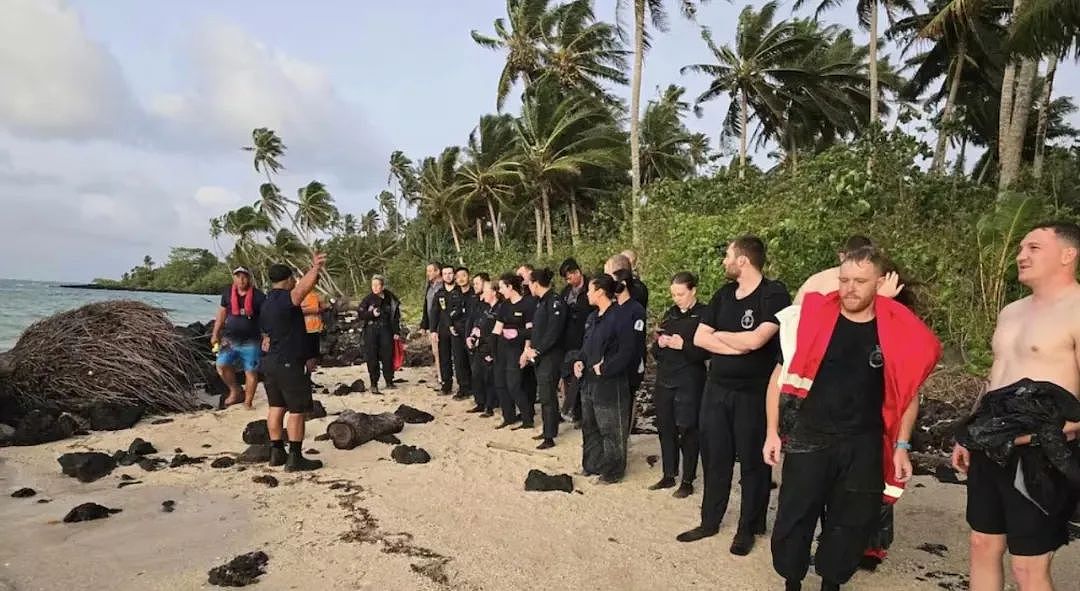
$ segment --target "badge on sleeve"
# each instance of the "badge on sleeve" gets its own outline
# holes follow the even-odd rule
[[[640,319],[639,319],[635,321],[634,328],[635,331],[642,332],[644,329],[644,320]]]

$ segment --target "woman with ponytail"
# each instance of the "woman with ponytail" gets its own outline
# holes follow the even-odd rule
[[[499,310],[492,333],[499,337],[496,351],[495,382],[500,393],[503,421],[496,429],[501,429],[520,422],[513,430],[534,428],[534,407],[528,402],[523,382],[523,361],[526,342],[529,338],[535,310],[523,296],[524,289],[521,277],[508,272],[499,278],[499,292],[504,300]]]

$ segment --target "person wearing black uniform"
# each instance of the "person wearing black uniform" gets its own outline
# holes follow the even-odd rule
[[[466,341],[472,357],[472,376],[473,390],[476,406],[466,412],[481,413],[481,417],[491,417],[499,404],[498,393],[494,382],[495,338],[492,332],[496,323],[498,295],[494,286],[487,274],[481,273],[475,277],[480,281],[474,281],[474,288],[480,283],[480,298],[474,306],[470,315],[468,336]]]
[[[628,387],[627,374],[636,362],[638,351],[637,339],[633,332],[633,324],[622,312],[615,301],[617,293],[625,288],[609,276],[602,275],[592,280],[589,285],[589,302],[598,309],[590,317],[590,329],[578,358],[572,363],[575,376],[585,379],[582,397],[583,414],[582,427],[582,467],[585,475],[600,475],[600,483],[611,484],[619,481],[625,476],[629,417],[627,400],[631,398]]]
[[[637,254],[632,250],[623,250],[620,254],[625,257],[629,263],[629,268],[632,273],[631,290],[631,298],[639,302],[647,311],[649,298],[649,291],[646,285],[640,279],[637,263]]]
[[[499,291],[503,298],[497,315],[493,333],[499,337],[496,358],[496,384],[500,391],[503,420],[497,430],[521,421],[513,430],[534,428],[534,406],[528,402],[523,382],[523,355],[531,328],[536,307],[523,297],[522,279],[517,275],[506,273],[499,279]]]
[[[625,253],[633,251],[624,251],[624,253],[613,255],[605,262],[604,269],[604,273],[609,275],[614,276],[617,271],[624,270],[628,272],[630,277],[627,281],[628,286],[629,298],[640,304],[643,309],[647,310],[649,295],[647,286],[634,275],[633,262]]]
[[[435,293],[429,321],[432,332],[436,334],[436,341],[438,345],[438,357],[441,395],[449,395],[452,391],[454,374],[453,333],[453,322],[456,311],[460,309],[461,293],[454,281],[454,267],[444,265],[441,271],[443,286]]]
[[[730,551],[736,555],[746,555],[753,549],[756,535],[764,534],[772,473],[760,453],[765,437],[765,394],[779,349],[777,313],[791,304],[791,298],[784,283],[765,278],[762,273],[766,255],[765,244],[755,236],[743,236],[727,245],[723,262],[729,283],[716,292],[695,333],[694,345],[712,353],[708,378],[703,397],[699,422],[704,483],[700,525],[677,536],[678,541],[690,542],[717,534],[726,511],[730,495],[735,457],[739,457],[741,492],[740,516]]]
[[[534,409],[538,399],[537,394],[537,382],[534,365],[528,364],[523,369],[522,379],[523,387],[528,402]],[[516,273],[522,280],[523,297],[526,301],[526,305],[534,310],[537,304],[536,299],[532,294],[530,286],[532,279],[532,273],[535,269],[533,265],[529,264],[523,264],[517,268]]]
[[[525,353],[525,359],[535,367],[539,400],[541,405],[543,425],[543,433],[535,438],[543,439],[537,449],[548,449],[555,445],[554,440],[557,435],[560,418],[558,402],[558,383],[564,356],[563,343],[563,334],[567,317],[565,303],[551,288],[553,274],[551,270],[546,268],[532,272],[530,287],[537,302],[530,338]]]
[[[594,309],[589,303],[587,294],[589,281],[574,258],[567,258],[559,267],[560,276],[566,281],[560,297],[566,305],[567,315],[563,341],[563,350],[568,353],[580,350],[584,338],[586,321]],[[576,428],[580,426],[581,417],[580,382],[573,374],[567,362],[562,369],[564,400],[562,414],[572,417]]]
[[[306,330],[301,302],[313,290],[326,259],[325,255],[316,253],[311,268],[298,282],[289,266],[277,264],[271,266],[267,272],[273,287],[267,295],[260,312],[260,327],[264,337],[263,347],[266,353],[261,364],[269,407],[267,423],[271,443],[270,466],[283,466],[288,472],[314,470],[322,467],[322,461],[302,457],[302,447],[305,431],[305,414],[311,410],[313,402],[310,382],[305,374]],[[287,454],[284,442],[286,432],[289,442]],[[285,426],[285,412],[289,413],[287,430]]]
[[[613,278],[625,288],[617,294],[617,299],[621,313],[628,315],[633,327],[638,345],[636,361],[628,373],[628,381],[631,397],[630,401],[631,421],[633,420],[633,398],[644,379],[645,371],[646,339],[645,326],[647,318],[645,308],[630,296],[630,287],[633,281],[632,273],[626,269],[621,269],[614,272]]]
[[[374,275],[371,281],[371,293],[362,300],[358,307],[359,318],[364,322],[363,328],[365,351],[372,394],[381,394],[377,385],[381,370],[387,389],[394,389],[394,376],[393,359],[394,341],[401,339],[400,322],[401,318],[400,301],[394,294],[385,288],[385,278],[381,275]]]
[[[465,342],[468,335],[468,321],[471,310],[478,298],[472,289],[469,270],[463,266],[455,270],[455,281],[458,297],[451,312],[452,354],[455,374],[458,382],[458,392],[454,395],[454,400],[463,400],[472,396],[471,363],[470,354]]]
[[[653,398],[656,411],[656,421],[661,449],[663,479],[648,488],[655,490],[670,488],[675,486],[680,464],[680,451],[682,459],[682,483],[672,496],[683,499],[693,493],[693,483],[696,476],[699,452],[698,419],[702,392],[705,385],[707,352],[693,345],[693,337],[707,307],[696,300],[697,279],[692,273],[680,272],[674,276],[670,290],[674,304],[666,313],[658,329],[652,351],[657,363],[656,383]]]

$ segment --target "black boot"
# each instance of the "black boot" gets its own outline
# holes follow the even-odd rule
[[[755,539],[753,534],[743,532],[737,532],[730,547],[730,553],[739,556],[747,556],[752,550],[755,543]]]
[[[269,466],[274,467],[285,465],[287,460],[287,454],[283,445],[280,445],[278,441],[279,445],[271,444],[270,456],[269,461]]]
[[[536,449],[541,450],[549,449],[555,446],[554,440],[550,439],[544,439],[537,447]]]
[[[310,471],[320,469],[323,465],[322,461],[304,458],[302,454],[302,442],[289,441],[289,453],[285,465],[285,472]]]
[[[694,488],[692,483],[687,482],[683,482],[679,487],[673,494],[672,496],[676,498],[686,498],[694,493]]]
[[[706,528],[702,526],[699,526],[678,535],[676,539],[681,542],[692,542],[716,535],[719,531],[719,527],[713,528]]]
[[[661,480],[654,484],[649,486],[647,490],[657,490],[670,488],[674,487],[676,483],[674,477],[664,476]]]

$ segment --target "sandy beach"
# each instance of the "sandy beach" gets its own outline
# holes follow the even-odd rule
[[[240,434],[248,421],[265,418],[265,399],[260,394],[255,412],[237,408],[172,416],[173,422],[153,426],[147,418],[131,430],[95,433],[42,446],[0,449],[0,590],[104,589],[142,591],[210,588],[206,571],[240,554],[262,549],[270,562],[256,589],[349,590],[709,589],[760,590],[783,588],[772,570],[767,538],[746,558],[727,553],[733,531],[729,522],[716,537],[688,545],[674,541],[677,533],[697,524],[701,488],[687,500],[674,499],[669,492],[645,490],[661,476],[659,463],[650,467],[648,457],[660,453],[656,435],[633,435],[627,480],[609,487],[575,475],[575,493],[523,491],[528,470],[573,474],[579,469],[580,431],[565,428],[554,450],[534,452],[533,432],[493,430],[498,420],[465,413],[472,403],[440,397],[420,379],[432,380],[430,369],[414,369],[398,374],[408,382],[386,395],[317,396],[331,414],[344,409],[386,413],[405,403],[434,414],[434,422],[407,426],[399,436],[403,443],[425,448],[433,458],[427,465],[400,465],[389,459],[392,446],[373,441],[350,451],[336,450],[329,442],[313,442],[333,416],[309,421],[307,444],[327,466],[316,473],[297,475],[260,465],[212,469],[210,461],[245,450]],[[965,488],[918,476],[896,509],[897,535],[889,559],[874,573],[860,572],[846,589],[862,590],[966,589],[967,530],[963,517]],[[56,458],[65,452],[125,450],[136,436],[151,442],[167,460],[180,448],[187,456],[207,455],[206,463],[146,472],[137,466],[122,467],[88,485],[61,474]],[[1080,579],[1080,546],[1074,544],[1058,553],[1054,574],[1061,590]],[[71,508],[88,501],[123,511],[106,519],[72,524],[59,522]],[[321,370],[315,381],[330,387],[367,375],[361,366]],[[281,483],[272,489],[251,479],[262,474],[273,474]],[[33,498],[11,498],[10,493],[25,486],[38,491]],[[125,473],[142,483],[116,488]],[[946,546],[935,554],[918,547],[928,543]],[[738,494],[733,494],[728,523],[738,510]],[[165,500],[175,500],[175,512],[161,511]],[[816,589],[817,579],[811,574],[805,588]]]

